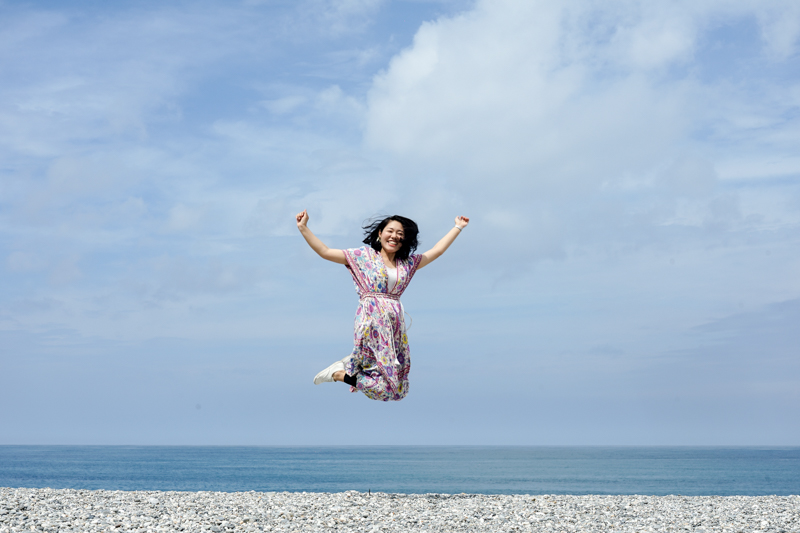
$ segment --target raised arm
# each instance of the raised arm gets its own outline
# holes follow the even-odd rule
[[[455,226],[432,248],[423,254],[417,269],[422,268],[442,255],[449,247],[460,233],[462,229],[468,225],[469,221],[468,217],[459,216],[455,218]]]
[[[331,249],[322,242],[319,238],[315,236],[307,226],[309,217],[306,210],[296,215],[296,222],[299,230],[310,247],[322,258],[340,264],[347,264],[344,252],[338,249]]]

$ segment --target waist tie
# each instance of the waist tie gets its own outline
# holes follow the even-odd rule
[[[359,294],[359,299],[363,299],[369,297],[385,298],[399,301],[400,297],[397,295],[384,293],[372,292],[364,292]]]
[[[371,297],[381,298],[395,300],[400,304],[401,312],[403,316],[408,316],[411,321],[406,331],[410,329],[413,324],[413,318],[407,313],[406,313],[403,305],[400,301],[399,295],[390,294],[386,293],[370,292],[359,293],[359,299],[362,300],[366,298]]]

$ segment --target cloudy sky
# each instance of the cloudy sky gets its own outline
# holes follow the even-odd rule
[[[800,22],[797,0],[450,0],[48,1],[0,2],[0,444],[800,444]],[[373,402],[339,384],[311,385],[315,373],[350,352],[357,297],[346,269],[318,259],[298,235],[292,215],[308,208],[311,228],[334,248],[358,247],[363,220],[379,214],[404,214],[421,224],[421,250],[433,245],[462,213],[473,220],[448,253],[418,274],[402,300],[413,319],[411,393],[400,403]]]

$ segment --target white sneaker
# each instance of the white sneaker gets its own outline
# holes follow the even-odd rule
[[[324,382],[334,382],[333,375],[334,373],[340,370],[344,371],[344,363],[341,361],[337,361],[317,374],[314,379],[315,386]]]

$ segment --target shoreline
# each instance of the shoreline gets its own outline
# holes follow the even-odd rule
[[[450,532],[567,531],[800,531],[800,496],[653,496],[635,495],[615,496],[439,494],[407,494],[346,492],[332,493],[288,492],[238,492],[128,491],[55,489],[0,488],[0,533],[35,530],[49,532],[152,531],[225,532],[296,531],[446,531]]]

